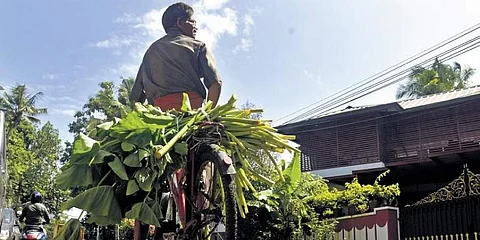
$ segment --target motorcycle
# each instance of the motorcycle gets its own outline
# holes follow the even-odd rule
[[[46,238],[47,237],[42,225],[26,225],[23,231],[21,236],[21,240],[45,240]]]

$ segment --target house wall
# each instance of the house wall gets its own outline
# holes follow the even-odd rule
[[[385,134],[385,140],[383,143],[387,152],[387,157],[383,159],[387,166],[429,161],[433,158],[459,153],[480,150],[480,102],[476,101],[474,102],[442,108],[409,114],[399,118],[391,118],[384,124]]]
[[[311,131],[305,131],[297,133],[297,143],[299,143],[302,151],[302,170],[308,171],[364,164],[379,162],[380,158],[379,131],[377,121],[370,119],[375,119],[376,115],[369,115],[361,118],[349,119],[345,119],[341,121],[330,122],[329,125],[323,125],[322,128]],[[362,123],[352,124],[351,120]]]
[[[453,104],[422,110],[413,110],[402,112],[392,113],[388,116],[383,116],[379,113],[363,115],[318,124],[311,128],[297,131],[297,143],[301,144],[302,156],[302,171],[311,171],[382,162],[387,166],[391,166],[427,162],[434,158],[459,153],[480,150],[480,100],[476,100],[465,103]]]

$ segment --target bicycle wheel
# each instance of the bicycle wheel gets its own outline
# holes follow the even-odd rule
[[[196,160],[194,172],[195,180],[195,184],[193,196],[193,217],[198,221],[194,230],[194,239],[203,240],[216,235],[222,235],[221,239],[230,240],[235,240],[237,235],[237,222],[236,205],[234,191],[234,175],[228,174],[222,171],[220,166],[226,166],[221,156],[223,155],[211,148],[200,153]]]

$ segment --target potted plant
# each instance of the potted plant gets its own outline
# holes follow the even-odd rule
[[[380,182],[384,176],[385,177],[389,172],[389,169],[378,176],[372,186],[371,191],[369,195],[370,200],[369,205],[372,210],[377,207],[384,206],[390,206],[395,203],[396,197],[400,195],[400,191],[398,183],[397,184],[387,185],[381,185]]]

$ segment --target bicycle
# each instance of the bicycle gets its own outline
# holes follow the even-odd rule
[[[168,182],[170,190],[170,197],[167,209],[167,221],[164,221],[162,227],[158,229],[157,234],[161,234],[161,238],[155,239],[163,239],[163,234],[170,234],[179,239],[205,240],[218,233],[223,224],[225,232],[222,239],[229,240],[237,239],[237,215],[235,197],[235,176],[236,172],[231,158],[220,148],[227,138],[222,124],[213,122],[203,122],[199,126],[197,131],[187,140],[189,148],[187,164],[169,177]],[[174,207],[177,214],[172,214]],[[178,213],[179,221],[175,218]]]

